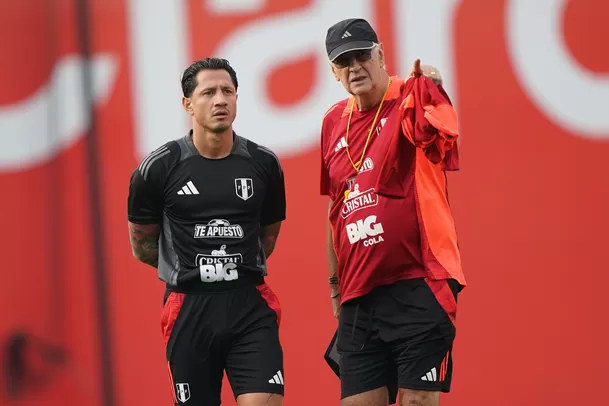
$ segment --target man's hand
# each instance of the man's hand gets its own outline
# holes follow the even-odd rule
[[[328,220],[327,237],[328,263],[329,269],[330,296],[332,303],[334,317],[338,318],[340,311],[340,292],[338,284],[337,272],[338,266],[338,262],[333,244],[333,237],[332,228]],[[330,198],[328,208],[328,218],[333,204],[333,202]]]
[[[335,316],[338,320],[338,316],[340,316],[340,293],[338,296],[332,299],[332,310],[334,313],[334,318]]]
[[[338,286],[331,286],[330,293],[330,297],[332,301],[332,312],[337,319],[340,314],[340,294],[338,291]]]
[[[429,77],[436,86],[442,85],[442,78],[438,69],[431,65],[421,65],[420,59],[416,59],[413,65],[413,68],[410,74],[411,77],[419,77],[422,75]]]

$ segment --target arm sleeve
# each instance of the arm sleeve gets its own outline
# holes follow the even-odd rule
[[[402,116],[401,120],[402,132],[415,147],[423,149],[427,158],[434,164],[442,163],[446,170],[455,170],[458,166],[458,155],[456,141],[458,137],[458,118],[448,96],[442,86],[436,86],[432,81],[420,78],[407,81],[404,87],[403,100],[400,107]]]
[[[147,178],[144,178],[138,167],[131,175],[128,198],[128,218],[129,222],[137,224],[159,224],[162,220],[162,214],[164,206],[163,189],[159,171],[150,171]]]
[[[320,194],[326,196],[330,196],[330,181],[328,169],[324,157],[324,147],[320,148],[321,154],[320,161],[321,165],[320,174]]]
[[[284,174],[279,159],[273,154],[268,156],[272,159],[270,159],[268,174],[268,181],[260,221],[261,228],[269,225],[286,219],[286,200]]]

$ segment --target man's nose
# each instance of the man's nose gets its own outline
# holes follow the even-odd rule
[[[349,68],[350,72],[356,72],[360,70],[362,66],[361,65],[354,57],[352,57],[349,62]]]
[[[357,59],[355,55],[354,55],[350,57],[348,61],[348,65],[350,69],[357,69],[361,67],[361,64]]]
[[[215,96],[214,101],[214,105],[219,106],[223,106],[227,105],[227,103],[226,96],[221,92],[220,92]]]

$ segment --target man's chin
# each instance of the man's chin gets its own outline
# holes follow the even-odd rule
[[[372,89],[372,85],[369,83],[356,83],[350,85],[351,94],[358,96],[363,95],[369,93]]]
[[[218,134],[223,133],[229,129],[230,128],[230,124],[226,124],[222,123],[224,124],[219,124],[211,127],[210,130],[214,133]]]

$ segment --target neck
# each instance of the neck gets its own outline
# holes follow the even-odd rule
[[[389,78],[388,74],[385,73],[376,86],[368,93],[354,96],[357,106],[358,110],[361,112],[369,110],[377,106],[382,100],[385,94]]]
[[[232,126],[220,133],[215,133],[195,125],[193,128],[193,143],[195,147],[201,155],[207,158],[216,159],[224,158],[230,154],[233,146],[233,133]]]

